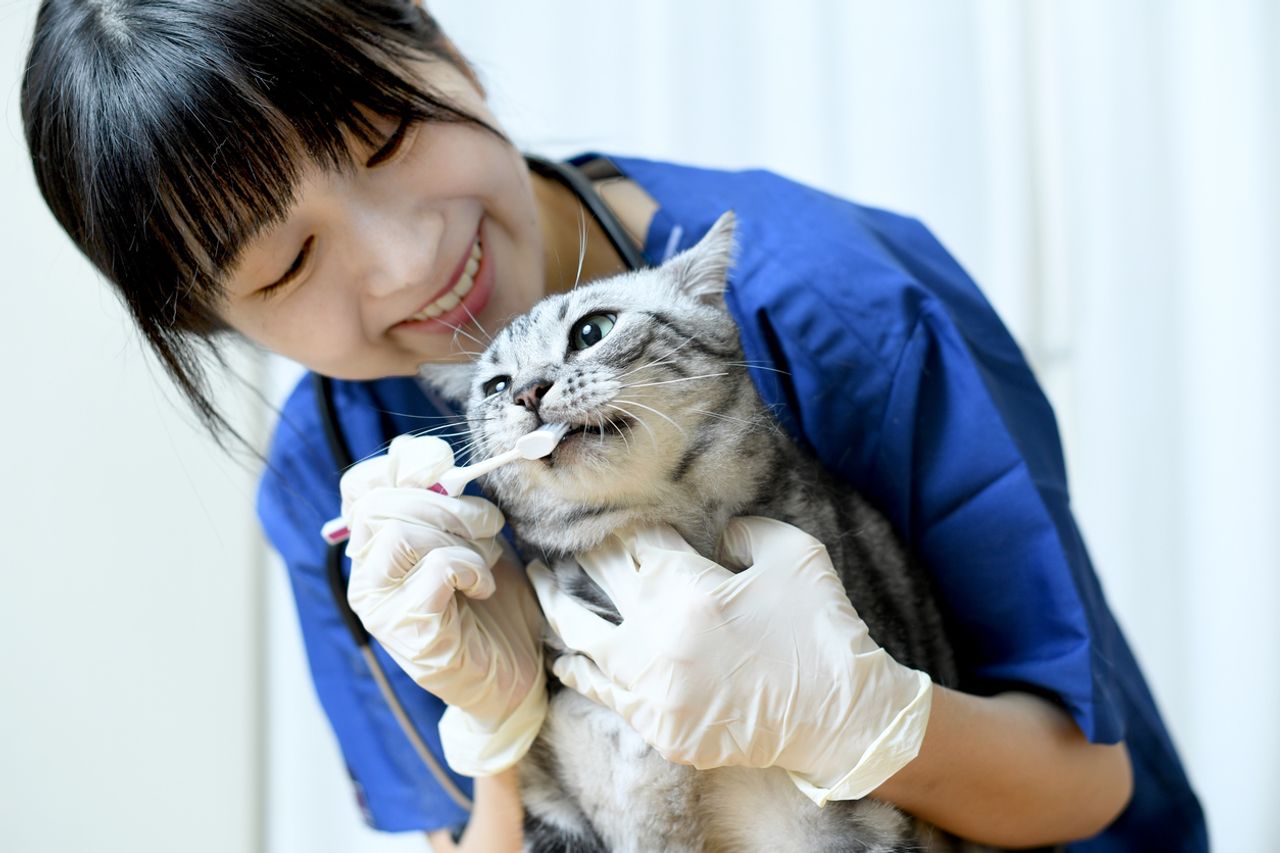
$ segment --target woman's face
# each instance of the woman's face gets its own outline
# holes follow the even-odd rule
[[[323,374],[348,380],[412,374],[423,362],[460,360],[484,347],[485,333],[495,331],[508,317],[526,310],[544,293],[542,247],[535,205],[524,161],[514,148],[484,129],[465,124],[414,124],[399,131],[394,120],[380,123],[388,143],[355,151],[359,166],[347,175],[311,168],[303,174],[287,217],[249,243],[228,280],[224,320],[251,340]],[[496,125],[476,88],[460,71],[442,61],[424,66],[434,90],[472,114]]]

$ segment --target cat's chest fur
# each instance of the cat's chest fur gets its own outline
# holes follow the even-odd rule
[[[683,853],[773,851],[891,851],[912,834],[909,820],[894,808],[867,800],[854,808],[816,809],[780,769],[723,768],[701,772],[664,761],[619,716],[574,692],[563,689],[553,696],[547,722],[533,751],[520,768],[523,799],[532,819],[527,822],[526,851],[594,850]]]

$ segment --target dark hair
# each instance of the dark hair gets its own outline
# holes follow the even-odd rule
[[[369,114],[429,121],[468,122],[498,131],[424,88],[408,63],[427,58],[443,59],[472,74],[433,20],[419,5],[403,0],[43,0],[22,87],[23,122],[38,185],[52,212],[80,249],[118,289],[148,344],[214,436],[233,431],[210,399],[205,359],[223,362],[216,341],[226,329],[217,310],[224,297],[223,278],[247,240],[287,212],[301,167],[308,161],[341,170],[354,168],[348,141],[380,142]]]

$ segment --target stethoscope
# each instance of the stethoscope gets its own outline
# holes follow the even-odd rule
[[[414,749],[442,788],[460,806],[470,813],[473,801],[455,783],[428,747],[394,691],[383,667],[373,650],[372,639],[349,604],[342,562],[345,545],[329,544],[326,555],[326,575],[332,597],[346,627],[361,654],[392,713]],[[637,270],[648,266],[648,262],[615,215],[595,190],[592,181],[622,176],[614,164],[606,158],[596,157],[578,166],[556,162],[526,154],[525,159],[531,172],[556,181],[572,191],[604,232],[612,247],[630,270]],[[355,460],[339,420],[333,390],[333,379],[313,373],[311,378],[319,416],[326,442],[340,472],[354,464]]]

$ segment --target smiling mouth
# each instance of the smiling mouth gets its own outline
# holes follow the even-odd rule
[[[468,256],[462,266],[456,282],[438,297],[414,314],[407,318],[406,322],[422,321],[436,318],[454,309],[473,288],[476,274],[483,259],[483,247],[478,237],[473,243]]]

